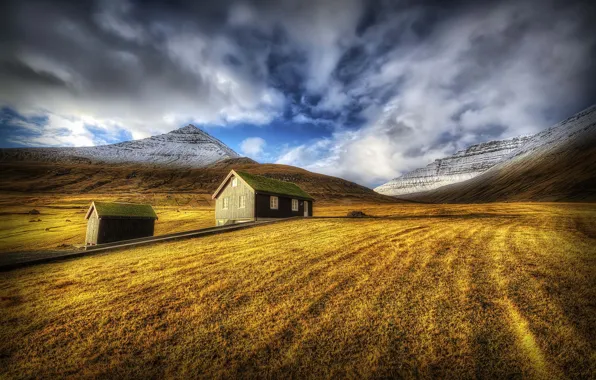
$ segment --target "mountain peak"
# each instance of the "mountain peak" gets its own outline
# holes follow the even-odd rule
[[[138,140],[127,141],[101,146],[74,148],[40,148],[35,150],[38,161],[69,161],[76,162],[82,159],[88,162],[104,163],[144,163],[176,167],[204,167],[222,160],[241,157],[237,153],[219,140],[193,125],[190,124],[171,132]],[[13,153],[19,155],[19,150],[15,149]]]
[[[207,133],[192,124],[188,124],[188,125],[173,131],[170,133],[181,133],[186,134],[193,133],[191,134],[197,133],[201,133],[205,134]]]

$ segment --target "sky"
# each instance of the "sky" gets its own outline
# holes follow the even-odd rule
[[[191,123],[214,135],[239,153],[261,162],[288,164],[374,186],[475,143],[536,133],[596,102],[596,6],[589,1],[559,0],[474,1],[420,0],[370,1],[348,0],[261,0],[257,1],[125,0],[70,1],[64,0],[6,0],[0,4],[0,147],[82,146],[101,145],[165,133]]]

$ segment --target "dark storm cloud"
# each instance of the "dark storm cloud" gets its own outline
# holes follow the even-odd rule
[[[18,61],[9,61],[7,60],[0,63],[0,72],[4,73],[7,76],[16,79],[22,83],[36,83],[41,85],[54,86],[65,86],[66,84],[64,81],[51,73],[40,71],[36,71],[22,62]]]
[[[273,92],[267,87],[268,74],[252,55],[266,50],[270,44],[266,37],[252,31],[242,34],[256,36],[249,45],[246,37],[236,43],[232,36],[239,31],[224,26],[228,11],[225,4],[213,6],[179,2],[174,6],[158,2],[129,3],[117,1],[73,2],[32,1],[12,4],[10,10],[12,22],[2,25],[3,49],[0,58],[0,77],[3,83],[0,100],[17,109],[71,115],[75,109],[85,108],[94,118],[111,120],[105,125],[122,123],[137,136],[171,128],[170,124],[181,123],[175,117],[203,120],[207,122],[224,122],[244,119],[258,123],[270,120],[272,112],[282,100],[282,95]],[[162,120],[172,113],[175,120],[168,123]]]
[[[596,82],[585,79],[596,77],[595,52],[594,4],[577,1],[438,1],[363,1],[359,0],[261,1],[82,1],[3,1],[0,28],[0,102],[25,115],[47,117],[47,125],[29,125],[39,136],[22,140],[31,144],[94,144],[129,133],[136,138],[170,130],[187,121],[217,125],[266,124],[275,121],[309,124],[313,128],[333,128],[334,135],[305,146],[291,146],[279,160],[368,183],[383,180],[477,141],[534,132],[596,100]],[[51,138],[58,129],[63,139]]]

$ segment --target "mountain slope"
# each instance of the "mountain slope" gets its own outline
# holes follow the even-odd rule
[[[109,163],[136,163],[151,164],[172,167],[204,167],[224,159],[241,157],[220,141],[191,124],[182,128],[164,134],[143,139],[102,146],[69,148],[22,148],[0,149],[0,161],[25,161],[98,164]]]
[[[376,192],[387,195],[401,195],[435,189],[445,185],[465,181],[482,173],[505,158],[512,152],[531,138],[523,136],[499,141],[494,141],[473,145],[450,156],[437,160],[423,168],[416,169],[390,181],[374,189]]]
[[[316,201],[323,201],[333,203],[357,203],[400,202],[395,198],[379,194],[368,188],[339,178],[310,172],[306,170],[292,166],[272,164],[259,164],[247,157],[223,160],[204,168],[177,168],[138,164],[109,164],[101,165],[65,163],[60,165],[44,162],[0,162],[0,192],[34,193],[63,193],[74,194],[95,193],[99,194],[112,193],[179,193],[212,194],[231,169],[241,170],[251,173],[295,183],[314,197]]]
[[[472,203],[502,201],[596,201],[596,105],[595,105],[534,136],[517,149],[505,160],[478,176],[467,181],[442,187],[435,190],[403,196],[404,198],[430,202],[459,203]]]

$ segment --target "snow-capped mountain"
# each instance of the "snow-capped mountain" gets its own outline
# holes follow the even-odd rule
[[[596,104],[572,116],[545,130],[534,135],[511,154],[508,158],[512,160],[517,160],[522,157],[539,153],[541,154],[565,143],[575,145],[580,142],[584,142],[593,140],[596,133]]]
[[[503,140],[487,142],[473,145],[450,156],[437,160],[423,168],[416,169],[392,180],[374,189],[376,192],[387,195],[400,195],[430,190],[449,184],[465,181],[482,173],[504,159],[530,139],[530,135]]]
[[[405,198],[434,203],[467,203],[509,201],[575,201],[592,202],[596,201],[596,104],[533,136],[507,157],[481,174],[469,180],[421,193],[404,195]]]
[[[193,125],[188,125],[182,128],[160,135],[142,139],[107,145],[91,147],[63,148],[16,148],[0,150],[0,160],[46,161],[55,162],[116,163],[139,163],[181,167],[203,167],[224,159],[241,157],[236,152],[217,139]]]

